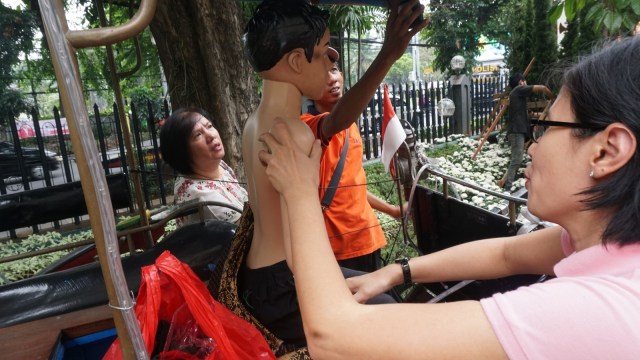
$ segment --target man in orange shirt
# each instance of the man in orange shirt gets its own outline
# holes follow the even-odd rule
[[[391,205],[367,191],[365,174],[362,164],[363,151],[361,138],[356,122],[391,66],[405,51],[411,38],[427,24],[427,20],[408,30],[406,24],[399,21],[394,23],[388,22],[384,43],[378,55],[361,79],[343,96],[343,76],[335,63],[329,73],[329,80],[322,98],[313,102],[307,113],[301,116],[301,120],[308,124],[316,137],[322,141],[323,151],[320,168],[320,198],[324,196],[339,160],[347,138],[348,144],[344,168],[331,203],[323,211],[328,235],[335,255],[340,265],[345,268],[370,272],[379,268],[381,264],[380,249],[387,243],[377,218],[372,208],[386,213],[395,218],[400,216],[400,206]],[[412,21],[421,14],[423,6],[413,8],[407,7],[404,18]]]
[[[302,115],[301,119],[308,124],[316,137],[322,141],[323,151],[320,167],[320,197],[323,198],[328,190],[330,182],[340,158],[347,135],[349,139],[344,167],[332,201],[323,211],[328,234],[335,255],[342,267],[357,270],[371,272],[381,267],[380,250],[387,242],[378,220],[372,208],[382,211],[393,217],[400,217],[399,207],[391,205],[367,191],[366,184],[366,177],[362,164],[363,150],[361,137],[356,123],[352,122],[348,128],[326,137],[322,131],[324,123],[328,120],[332,108],[342,96],[343,78],[336,64],[330,71],[330,80],[322,100],[314,101],[309,107],[307,113]]]

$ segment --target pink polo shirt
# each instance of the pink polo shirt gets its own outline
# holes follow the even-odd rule
[[[612,245],[591,247],[579,252],[574,251],[568,233],[563,230],[561,238],[563,248],[567,257],[553,267],[557,278],[481,300],[481,304],[499,340],[510,359],[640,359],[640,244],[619,247]]]

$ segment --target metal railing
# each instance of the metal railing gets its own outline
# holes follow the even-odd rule
[[[412,204],[414,197],[416,188],[424,172],[440,177],[443,181],[443,189],[442,193],[446,200],[449,196],[448,181],[457,184],[479,191],[481,191],[489,195],[508,201],[508,217],[510,226],[515,228],[517,215],[516,205],[526,205],[527,199],[505,194],[484,188],[476,184],[465,181],[454,177],[434,168],[432,164],[425,164],[420,168],[415,177],[410,192],[408,203],[408,208],[412,210]],[[403,227],[408,229],[408,223],[409,217],[405,215]]]

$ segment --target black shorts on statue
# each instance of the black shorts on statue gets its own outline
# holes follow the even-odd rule
[[[244,263],[239,271],[238,288],[240,299],[257,320],[276,336],[287,344],[294,344],[300,347],[307,346],[302,325],[302,321],[296,294],[293,274],[289,269],[285,260],[266,267],[255,269],[248,269]]]
[[[239,271],[238,288],[240,299],[257,320],[276,336],[288,344],[294,344],[298,346],[306,346],[306,342],[295,287],[294,278],[285,261],[281,261],[272,265],[257,269],[248,269],[244,263]],[[396,303],[395,299],[387,294],[381,294],[369,300],[366,304],[375,304]],[[364,274],[364,272],[341,267],[342,274],[346,278]]]

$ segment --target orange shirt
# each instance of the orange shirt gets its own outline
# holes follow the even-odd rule
[[[330,207],[323,212],[324,216],[326,227],[334,254],[338,260],[348,259],[368,254],[381,248],[387,243],[380,224],[367,199],[366,175],[362,166],[363,149],[362,140],[357,126],[354,122],[349,129],[349,142],[347,156],[338,187]],[[319,196],[322,198],[338,163],[345,140],[346,130],[343,130],[329,139],[328,143],[323,139],[323,152],[320,165],[320,185]],[[319,130],[322,121],[328,113],[317,115],[303,114],[300,119],[309,125],[315,136],[319,139]]]

